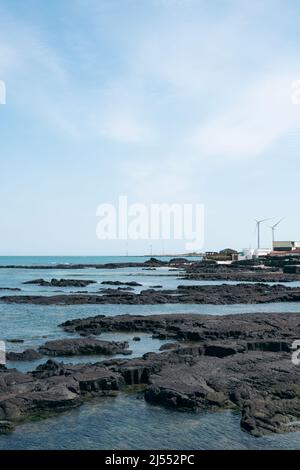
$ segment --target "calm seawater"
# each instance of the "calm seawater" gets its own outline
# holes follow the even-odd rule
[[[25,423],[18,427],[15,432],[7,436],[0,436],[0,449],[162,449],[300,449],[300,432],[255,439],[240,430],[239,423],[239,414],[230,412],[193,414],[176,412],[148,405],[136,394],[121,394],[115,398],[105,398],[94,400],[75,410],[44,420]],[[283,304],[218,306],[210,305],[88,305],[69,306],[8,305],[0,302],[0,340],[23,339],[23,344],[7,343],[7,350],[20,351],[29,347],[36,347],[48,340],[68,336],[57,325],[69,319],[100,314],[111,315],[125,314],[196,313],[202,314],[221,315],[232,313],[261,312],[300,312],[300,303]],[[133,261],[145,261],[147,257],[0,257],[0,265],[15,264],[21,266],[15,269],[0,268],[0,288],[14,287],[22,289],[21,292],[0,291],[0,295],[53,294],[54,289],[22,284],[26,281],[38,278],[49,280],[53,278],[91,279],[98,282],[81,291],[95,292],[102,287],[100,283],[104,280],[136,281],[142,284],[136,291],[156,285],[160,285],[164,288],[175,288],[180,284],[212,284],[211,281],[188,281],[177,279],[181,272],[171,271],[167,268],[159,268],[154,271],[147,271],[140,268],[127,268],[108,270],[101,270],[92,268],[68,270],[59,269],[39,270],[22,269],[21,265],[28,265],[68,263],[103,263]],[[133,352],[132,357],[139,356],[149,351],[158,351],[164,341],[154,340],[148,334],[140,334],[141,342],[133,342],[131,333],[106,333],[101,335],[101,339],[118,340],[127,340]],[[31,370],[44,360],[27,363],[8,363],[8,367],[16,367],[24,371]],[[97,356],[92,358],[80,357],[72,360],[78,362],[98,361],[105,358]],[[66,288],[59,291],[71,292],[77,290],[73,288]],[[57,358],[69,363],[71,358]],[[299,282],[288,285],[300,285]],[[213,282],[219,284],[224,282]]]
[[[0,256],[0,265],[13,265],[17,264],[20,265],[35,265],[41,264],[45,265],[50,264],[95,264],[135,262],[144,262],[151,258],[148,256]],[[159,256],[155,258],[165,261],[172,259],[168,256]],[[190,260],[197,260],[201,259],[201,257],[189,257]]]

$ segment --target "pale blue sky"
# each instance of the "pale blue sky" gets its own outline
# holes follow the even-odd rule
[[[291,103],[291,85],[294,80],[300,80],[300,3],[295,0],[83,0],[0,0],[0,79],[6,82],[8,104],[0,106],[0,192],[1,210],[0,255],[34,255],[125,254],[126,242],[100,242],[96,237],[96,207],[103,202],[116,202],[119,195],[127,195],[130,202],[196,202],[206,204],[205,249],[217,249],[229,246],[240,248],[255,244],[254,217],[287,217],[277,234],[281,239],[300,239],[300,222],[298,213],[300,136],[300,107]],[[149,241],[128,245],[129,254],[149,252]],[[165,251],[182,251],[185,245],[180,242],[165,243]],[[270,245],[270,231],[266,225],[263,234],[263,245]],[[153,251],[160,252],[163,244],[153,242]]]

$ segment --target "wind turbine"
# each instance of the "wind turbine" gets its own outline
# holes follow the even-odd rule
[[[273,219],[271,218],[267,218],[265,219],[258,220],[254,219],[256,220],[257,228],[257,233],[258,239],[257,237],[258,243],[258,244],[257,248],[260,249],[260,227],[261,223],[271,220]]]
[[[277,223],[270,227],[272,230],[272,244],[274,244],[275,238],[275,230],[280,223],[286,218],[284,217],[280,219]]]

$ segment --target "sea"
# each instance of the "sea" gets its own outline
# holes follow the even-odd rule
[[[19,425],[13,433],[0,436],[0,449],[58,449],[180,449],[184,450],[197,449],[300,449],[300,432],[288,433],[255,438],[240,429],[240,416],[238,412],[225,411],[216,413],[184,413],[146,404],[141,393],[131,390],[114,397],[98,398],[85,403],[82,407],[44,419],[36,419]],[[193,313],[215,315],[255,312],[300,312],[300,303],[272,303],[264,305],[195,305],[191,304],[151,305],[54,305],[8,304],[1,302],[1,296],[12,295],[53,295],[55,289],[23,283],[38,278],[49,280],[53,278],[88,279],[97,281],[81,291],[94,292],[100,289],[102,280],[136,281],[143,286],[135,288],[136,292],[157,285],[167,288],[175,288],[179,285],[198,284],[222,284],[226,281],[188,281],[179,278],[181,273],[167,267],[160,267],[153,270],[136,268],[97,269],[93,267],[73,270],[72,265],[132,262],[144,262],[151,257],[100,256],[60,257],[49,256],[35,257],[30,256],[14,257],[0,257],[0,341],[6,341],[7,350],[18,352],[28,348],[35,348],[47,341],[70,336],[57,325],[67,320],[102,314],[106,315],[135,314],[143,315],[167,313]],[[146,333],[139,334],[141,342],[133,341],[133,333],[103,333],[100,339],[115,340],[127,340],[133,353],[131,357],[138,357],[149,351],[157,352],[164,341],[153,339]],[[32,362],[8,362],[7,367],[15,367],[24,372],[32,370],[45,359]],[[96,362],[105,358],[101,356],[83,357],[72,358],[60,357],[56,358],[65,362]],[[79,288],[62,288],[60,292],[74,292]],[[23,339],[24,343],[9,343],[11,339]],[[300,282],[292,282],[289,286],[300,286]],[[22,291],[11,291],[7,288],[16,288]],[[56,266],[65,264],[68,269]],[[34,269],[28,269],[24,267],[33,265]],[[170,256],[157,259],[169,260]],[[50,269],[38,269],[42,265]]]

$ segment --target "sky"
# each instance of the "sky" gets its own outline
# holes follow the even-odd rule
[[[300,219],[298,215],[300,138],[300,100],[293,100],[293,87],[300,78],[300,3],[296,0],[115,0],[52,0],[48,3],[37,0],[0,0],[0,79],[6,88],[6,105],[0,105],[0,255],[111,255],[148,253],[151,242],[153,252],[184,252],[183,240],[149,241],[99,240],[96,235],[97,207],[104,203],[116,205],[120,196],[127,196],[129,204],[176,203],[204,204],[205,210],[205,240],[201,250],[214,250],[229,247],[240,249],[256,245],[255,218],[275,218],[262,227],[262,246],[271,246],[270,224],[285,216],[276,233],[277,239],[300,240]]]

